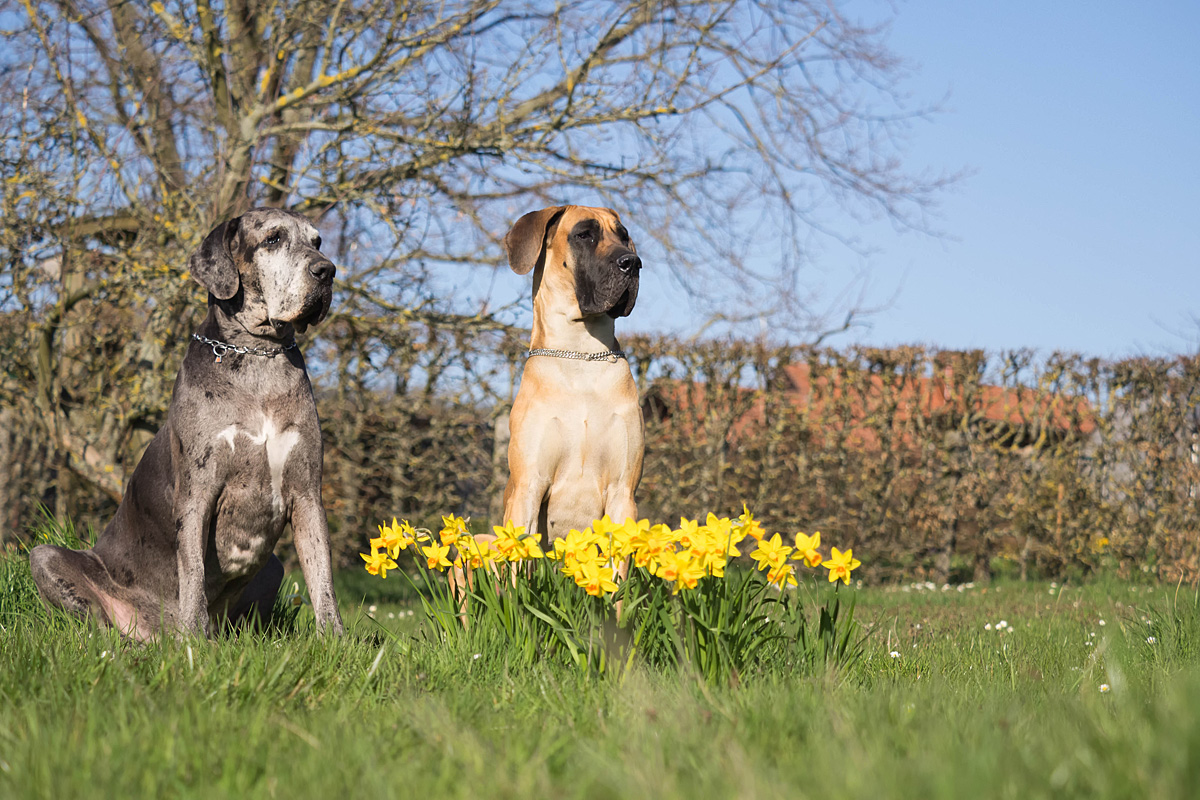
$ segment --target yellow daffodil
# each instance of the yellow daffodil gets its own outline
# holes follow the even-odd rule
[[[387,570],[398,568],[396,562],[390,558],[388,554],[384,551],[379,550],[373,547],[370,555],[360,553],[360,557],[366,562],[366,571],[373,575],[378,575],[382,578],[386,579]]]
[[[526,526],[516,526],[511,520],[503,526],[492,526],[497,537],[493,545],[496,551],[502,559],[512,562],[543,558],[544,554],[537,543],[535,535],[526,533]]]
[[[635,520],[630,516],[618,527],[613,529],[611,536],[612,545],[608,553],[610,558],[623,559],[630,555],[633,551],[635,542],[645,537],[651,526],[647,519]]]
[[[733,522],[728,518],[719,518],[714,514],[710,512],[707,516],[704,527],[713,538],[718,539],[727,539],[731,536],[733,528]]]
[[[798,585],[794,573],[794,567],[790,564],[784,563],[769,570],[767,574],[767,581],[783,589],[784,584],[794,586]]]
[[[633,555],[635,566],[650,569],[653,574],[659,556],[672,544],[672,533],[669,527],[663,524],[658,524],[650,528],[641,539],[636,542]]]
[[[751,558],[758,562],[758,569],[762,570],[769,567],[776,568],[783,564],[792,550],[791,546],[783,545],[780,536],[777,532],[771,539],[763,539],[759,541],[758,548],[751,553]]]
[[[733,526],[739,535],[738,541],[748,536],[760,542],[765,533],[759,522],[754,519],[745,502],[743,505],[743,514],[739,516],[737,523]]]
[[[584,566],[592,564],[600,564],[606,560],[602,555],[596,543],[588,543],[584,546],[574,550],[569,554],[564,555],[562,572],[578,580]]]
[[[852,571],[860,565],[860,561],[853,558],[851,549],[847,549],[844,553],[839,551],[836,547],[831,547],[831,557],[822,564],[829,570],[829,581],[834,584],[839,578],[843,580],[845,584],[849,584]]]
[[[679,527],[674,533],[674,539],[685,548],[691,547],[693,539],[700,535],[700,524],[695,520],[690,520],[681,517]]]
[[[820,544],[820,532],[816,531],[811,537],[799,531],[795,535],[795,551],[791,558],[798,561],[802,560],[810,567],[817,567],[822,563],[823,557],[818,551]]]
[[[426,566],[430,569],[434,569],[443,570],[451,566],[451,562],[446,557],[450,549],[448,545],[439,545],[436,543],[433,543],[420,549],[426,558]]]
[[[584,588],[589,595],[600,596],[606,593],[611,593],[617,591],[617,584],[612,580],[613,574],[613,568],[602,566],[597,562],[588,562],[580,565],[579,573],[574,577],[578,585]]]
[[[389,526],[379,525],[380,538],[371,540],[371,546],[376,548],[376,543],[388,552],[393,558],[415,542],[416,535],[414,530],[407,520],[398,523],[394,517]]]
[[[455,564],[461,568],[479,569],[493,559],[495,554],[491,549],[488,541],[479,541],[468,534],[458,537],[455,544],[459,554]]]
[[[697,585],[699,580],[705,576],[706,572],[704,565],[698,560],[692,559],[681,559],[678,565],[678,570],[674,592],[677,593],[682,589],[694,589]]]
[[[443,526],[440,532],[440,536],[442,544],[447,545],[451,545],[455,544],[459,537],[468,534],[467,524],[465,519],[452,514],[448,516],[442,516]]]
[[[658,561],[657,569],[654,574],[663,581],[669,582],[673,582],[677,580],[681,566],[687,562],[687,557],[680,553],[675,551],[667,550],[662,553]]]
[[[595,520],[591,528],[597,537],[608,539],[612,531],[620,526],[612,520],[606,513],[601,519]]]
[[[594,546],[596,538],[591,528],[581,531],[572,528],[566,537],[560,537],[554,541],[554,550],[558,560],[577,559],[584,550]]]

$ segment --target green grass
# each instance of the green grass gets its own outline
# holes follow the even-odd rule
[[[104,630],[40,610],[22,553],[0,554],[0,797],[584,797],[947,797],[1191,797],[1200,781],[1200,608],[1192,589],[1104,581],[1078,586],[1008,583],[962,591],[860,589],[856,617],[866,625],[863,659],[845,670],[806,677],[776,672],[741,674],[714,687],[684,672],[633,671],[596,677],[557,664],[515,669],[502,650],[438,643],[418,625],[417,599],[403,590],[389,595],[351,575],[339,581],[349,632],[339,640],[316,636],[308,608],[274,632],[130,646]]]

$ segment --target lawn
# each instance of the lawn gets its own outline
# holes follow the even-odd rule
[[[424,629],[419,601],[400,577],[366,581],[360,573],[338,577],[348,635],[338,640],[316,636],[307,607],[279,631],[134,646],[90,625],[45,614],[35,602],[22,556],[12,553],[0,560],[0,797],[615,797],[1114,797],[1193,797],[1200,782],[1200,612],[1193,589],[1105,580],[1070,586],[1012,582],[983,587],[891,587],[855,589],[863,655],[842,669],[803,673],[771,668],[705,683],[687,669],[616,668],[599,677],[556,662],[516,668],[505,650],[442,643]],[[809,580],[798,591],[828,592]]]

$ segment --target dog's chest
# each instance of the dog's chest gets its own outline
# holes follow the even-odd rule
[[[285,483],[289,461],[295,458],[302,443],[302,434],[298,427],[287,425],[264,414],[260,419],[229,425],[217,433],[218,446],[227,450],[230,466],[220,497],[217,517],[216,546],[225,571],[235,573],[257,564],[271,551],[287,520],[288,500]]]

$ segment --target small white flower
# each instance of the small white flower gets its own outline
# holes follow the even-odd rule
[[[106,651],[108,650],[102,651],[99,657],[101,659],[105,659],[108,655],[108,651]]]
[[[1148,636],[1146,640],[1147,643],[1152,645],[1156,643],[1157,641],[1156,637],[1152,636]]]
[[[1051,582],[1050,587],[1053,588],[1057,588],[1058,586],[1057,582]]]
[[[922,625],[921,623],[917,623],[915,626],[915,627],[917,630],[921,630],[922,629]]]
[[[1089,647],[1093,646],[1093,642],[1090,640],[1085,640],[1084,644]]]
[[[1089,634],[1089,638],[1095,638],[1096,634],[1095,632],[1090,632]]]
[[[1052,596],[1056,594],[1056,589],[1052,588],[1048,589],[1048,594]]]
[[[481,657],[481,653],[475,653],[472,658],[473,660],[477,660]]]
[[[1007,621],[1002,619],[997,625],[997,629],[1001,629],[1009,627]]]
[[[394,612],[389,612],[388,615],[388,619],[394,619],[396,615],[395,614]]]
[[[992,630],[992,625],[990,622],[985,624],[984,628],[989,631]]]
[[[900,652],[896,651],[891,651],[889,655],[892,659],[898,658],[901,656]]]
[[[1102,627],[1106,625],[1106,621],[1103,619],[1098,620],[1098,624]]]
[[[368,607],[368,612],[370,613],[374,613],[377,611],[377,607],[374,603]]]
[[[1102,693],[1108,693],[1111,687],[1106,683],[1100,685],[1099,690]]]

